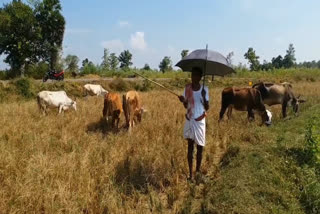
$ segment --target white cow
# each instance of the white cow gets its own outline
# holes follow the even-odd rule
[[[108,93],[108,91],[104,89],[101,85],[89,84],[88,84],[84,85],[84,87],[86,92],[86,96],[88,93],[92,96],[103,96]]]
[[[38,93],[37,98],[38,105],[40,110],[45,114],[47,114],[47,107],[56,108],[60,109],[59,110],[59,114],[63,111],[69,109],[71,106],[76,112],[76,102],[70,99],[67,95],[65,91],[42,91]]]

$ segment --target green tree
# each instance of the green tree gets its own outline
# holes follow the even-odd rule
[[[289,44],[288,51],[287,49],[286,54],[283,60],[283,66],[286,68],[290,68],[294,66],[296,61],[295,54],[295,50],[293,46],[293,44]]]
[[[245,59],[247,59],[248,60],[250,65],[250,69],[251,71],[255,71],[259,70],[260,66],[259,59],[258,61],[259,57],[260,56],[257,56],[254,50],[250,47],[246,53],[244,55]]]
[[[128,51],[130,50],[126,50],[122,52],[121,53],[118,58],[118,59],[120,63],[120,68],[124,68],[126,69],[130,67],[133,63],[131,62],[132,58],[132,54]]]
[[[12,2],[3,6],[3,8],[0,8],[0,55],[5,53],[6,57],[4,62],[8,63],[11,67],[12,72],[12,76],[15,76],[21,74],[23,75],[25,63],[28,61],[31,63],[35,63],[39,61],[39,58],[36,53],[38,46],[38,41],[41,37],[40,33],[40,29],[34,16],[32,8],[21,1],[13,0]]]
[[[164,72],[163,73],[167,71],[168,70],[172,70],[172,62],[170,57],[167,56],[166,55],[160,63],[159,66],[160,71]]]
[[[108,49],[106,47],[104,50],[104,54],[102,58],[103,60],[101,66],[104,70],[110,70],[110,61],[109,57],[110,58]]]
[[[67,55],[66,59],[65,57],[65,62],[68,70],[71,72],[78,72],[79,66],[78,68],[79,58],[75,55]]]
[[[271,62],[266,62],[268,61],[264,60],[262,65],[261,66],[261,70],[263,70],[267,71],[273,69],[273,66]]]
[[[109,64],[112,71],[113,69],[113,71],[117,69],[119,64],[119,62],[118,58],[115,53],[111,53],[109,59]]]
[[[82,62],[82,67],[85,67],[88,63],[89,65],[90,60],[89,62],[88,58],[85,58]],[[91,63],[92,63],[92,62],[91,61]]]
[[[182,50],[181,53],[181,58],[183,58],[187,56],[189,51],[190,50]]]
[[[281,55],[279,55],[279,56],[275,58],[273,57],[271,61],[273,66],[273,67],[278,69],[283,67],[283,59]]]
[[[65,20],[61,13],[62,8],[59,0],[43,0],[42,2],[36,1],[35,6],[35,16],[38,22],[41,29],[41,38],[40,42],[41,46],[41,49],[39,53],[45,61],[49,62],[51,70],[56,68],[56,67],[59,56],[59,52],[62,48],[62,44],[64,35],[65,27]]]
[[[146,63],[143,68],[143,70],[151,70],[150,66],[148,66],[150,65]]]

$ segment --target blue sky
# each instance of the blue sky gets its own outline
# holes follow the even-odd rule
[[[235,54],[233,60],[234,64],[247,62],[243,56],[249,47],[253,47],[262,62],[263,59],[270,61],[273,56],[284,55],[289,43],[293,43],[296,50],[296,57],[298,62],[308,60],[320,60],[320,30],[319,26],[320,16],[320,1],[316,0],[223,0],[163,0],[159,1],[145,0],[120,0],[116,1],[106,0],[62,0],[63,11],[66,21],[66,28],[63,55],[76,54],[81,60],[88,58],[95,63],[100,63],[104,47],[118,54],[125,49],[129,49],[132,53],[134,66],[141,67],[148,62],[152,68],[158,68],[159,63],[164,56],[170,56],[174,64],[180,59],[180,53],[182,49],[194,50],[204,48],[207,43],[211,49],[226,55],[232,50]],[[5,0],[0,0],[0,5],[11,1]],[[6,66],[1,60],[0,69]]]

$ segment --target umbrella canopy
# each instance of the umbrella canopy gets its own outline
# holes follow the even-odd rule
[[[235,72],[230,66],[226,58],[221,54],[217,52],[205,49],[199,49],[192,52],[177,63],[176,66],[180,67],[183,71],[191,71],[193,67],[198,67],[202,69],[204,71],[205,75],[213,75],[224,76],[228,74],[235,73]]]

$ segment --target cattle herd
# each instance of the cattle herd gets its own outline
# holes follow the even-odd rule
[[[100,85],[90,84],[84,85],[85,95],[98,96],[104,96],[104,101],[103,116],[107,122],[111,116],[112,120],[112,127],[118,130],[119,126],[120,116],[123,111],[125,116],[126,122],[126,126],[130,132],[135,123],[141,122],[142,114],[146,111],[142,106],[140,97],[137,91],[129,91],[123,96],[122,101],[119,94],[114,92],[109,92]],[[65,91],[40,91],[37,96],[37,102],[40,110],[45,116],[47,113],[47,108],[58,108],[58,114],[62,113],[65,110],[72,108],[76,111],[76,101],[74,101],[68,97]]]
[[[259,82],[251,87],[253,88],[239,88],[231,87],[223,89],[222,93],[221,108],[219,117],[219,121],[221,121],[226,110],[227,110],[227,117],[230,118],[232,113],[232,109],[234,109],[247,112],[249,121],[254,120],[254,112],[257,112],[261,116],[262,124],[271,125],[271,119],[272,115],[270,111],[266,109],[265,104],[269,106],[280,104],[282,105],[282,115],[284,119],[287,115],[287,107],[292,106],[294,113],[297,114],[299,109],[299,104],[305,102],[305,101],[294,95],[291,84],[287,83],[282,83],[280,84]],[[119,128],[120,115],[123,111],[126,121],[126,126],[130,132],[135,123],[141,122],[142,115],[145,111],[142,105],[140,95],[135,91],[129,91],[121,98],[120,94],[113,92],[109,92],[99,85],[87,84],[84,87],[86,95],[97,96],[104,96],[104,101],[103,116],[107,122],[110,116],[112,119],[112,126],[115,130]],[[59,114],[70,108],[77,109],[76,102],[68,97],[65,91],[42,91],[38,93],[37,98],[38,105],[43,114],[47,115],[47,108],[58,108]]]

